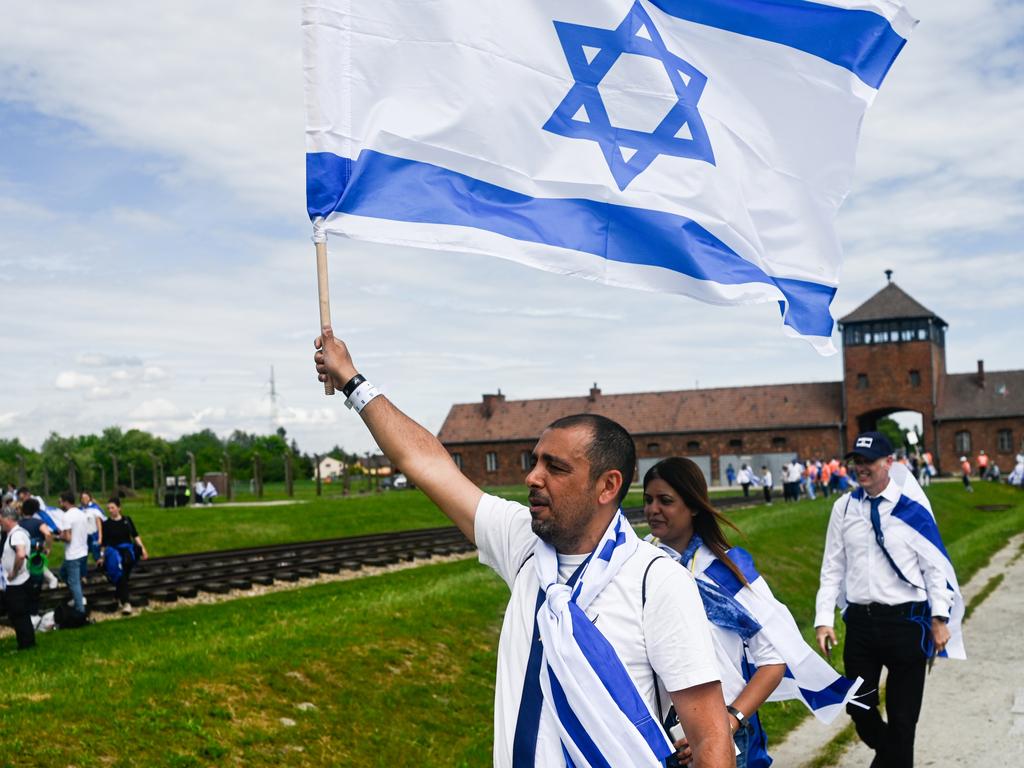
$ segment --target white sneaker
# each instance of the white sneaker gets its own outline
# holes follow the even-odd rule
[[[132,614],[132,607],[130,603],[124,603],[121,607],[121,613],[124,615],[128,615]]]

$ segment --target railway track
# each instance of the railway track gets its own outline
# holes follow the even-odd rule
[[[347,571],[358,571],[364,568],[385,566],[443,555],[467,553],[476,549],[455,526],[434,528],[230,550],[224,550],[154,558],[138,563],[131,576],[132,605],[143,606],[152,603],[171,603],[196,596],[201,593],[224,594],[234,590],[249,590],[255,585],[266,586]],[[111,612],[118,609],[113,587],[99,571],[93,568],[88,573],[88,581],[83,588],[90,610],[94,612]],[[44,609],[51,609],[68,597],[67,588],[43,591],[40,601]],[[729,508],[751,503],[750,499],[731,497],[716,501],[718,507]],[[642,507],[623,510],[632,523],[643,522]]]

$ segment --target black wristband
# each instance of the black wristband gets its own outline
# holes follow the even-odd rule
[[[342,390],[346,398],[350,397],[358,386],[366,380],[362,375],[357,373],[354,377],[347,382],[342,388]]]
[[[733,706],[729,705],[725,708],[737,721],[741,730],[749,729],[751,725],[745,715],[739,710]]]
[[[949,624],[949,619],[948,617],[938,616],[934,616],[933,615],[932,620],[937,620],[945,624]]]

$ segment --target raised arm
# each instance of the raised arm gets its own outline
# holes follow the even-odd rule
[[[474,525],[476,510],[483,492],[464,476],[436,437],[401,411],[383,395],[376,397],[365,406],[360,415],[384,454],[449,517],[470,540],[475,542]],[[315,340],[316,351],[314,358],[320,381],[327,381],[329,376],[339,391],[358,374],[345,343],[334,337],[331,327],[324,327],[322,335]]]

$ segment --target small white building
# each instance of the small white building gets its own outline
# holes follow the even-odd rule
[[[343,462],[333,457],[327,456],[319,463],[319,470],[321,479],[325,480],[329,479],[334,480],[342,476],[345,466]],[[313,480],[316,479],[314,474]]]

